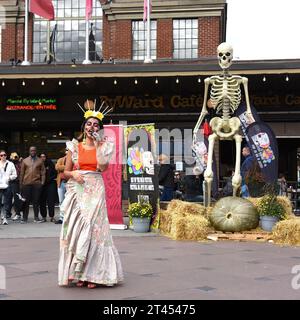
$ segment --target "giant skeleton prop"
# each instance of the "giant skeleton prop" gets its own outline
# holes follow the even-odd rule
[[[192,148],[196,155],[196,164],[200,156],[197,152],[197,133],[203,120],[208,113],[207,108],[207,101],[209,85],[211,85],[210,96],[211,107],[216,110],[216,114],[222,116],[212,118],[210,123],[213,133],[208,137],[209,142],[208,151],[207,167],[204,173],[204,178],[206,183],[207,193],[207,201],[206,206],[209,206],[211,201],[211,188],[213,177],[212,165],[214,144],[217,139],[224,140],[235,140],[236,148],[236,153],[235,172],[232,178],[233,196],[236,196],[237,191],[241,184],[240,166],[241,162],[241,147],[242,137],[239,133],[241,124],[239,119],[231,116],[239,106],[241,101],[241,92],[240,85],[243,84],[245,95],[247,111],[247,116],[253,118],[250,107],[248,91],[248,79],[237,75],[230,75],[228,70],[232,63],[233,53],[232,47],[226,43],[221,43],[217,49],[219,65],[224,70],[221,75],[209,77],[205,79],[205,85],[204,98],[202,110],[196,125],[193,131],[193,144]]]

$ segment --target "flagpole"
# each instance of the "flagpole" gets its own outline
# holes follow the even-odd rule
[[[28,60],[28,26],[29,6],[29,0],[25,0],[25,26],[24,43],[24,59],[21,65],[25,66],[29,66],[30,64],[30,62]]]
[[[92,63],[89,59],[89,20],[86,20],[86,38],[85,55],[85,60],[81,63],[84,64],[92,64]]]
[[[151,60],[150,45],[151,36],[150,29],[150,0],[147,0],[147,31],[146,48],[146,57],[144,61],[144,63],[153,63],[152,58]]]
[[[46,62],[49,63],[50,61],[50,20],[48,20],[47,23],[47,49]]]

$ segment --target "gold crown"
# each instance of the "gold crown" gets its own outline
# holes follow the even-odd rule
[[[103,120],[104,116],[111,112],[113,109],[114,108],[110,108],[108,104],[104,101],[102,103],[97,111],[95,110],[96,104],[96,99],[93,101],[87,99],[84,104],[84,107],[86,110],[83,109],[79,103],[77,103],[77,104],[83,112],[84,114],[84,118],[86,119],[90,117],[94,117],[99,119],[101,121]],[[106,104],[105,106],[103,105]],[[102,108],[103,106],[103,110]]]

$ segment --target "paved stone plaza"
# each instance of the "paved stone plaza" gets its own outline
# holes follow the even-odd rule
[[[59,244],[58,238],[60,226],[49,222],[41,224],[29,223],[25,225],[11,222],[8,226],[0,226],[0,263],[1,269],[6,275],[6,290],[0,290],[0,299],[96,299],[101,300],[138,299],[145,300],[166,299],[180,300],[191,299],[195,300],[206,299],[300,299],[300,289],[293,289],[292,281],[300,286],[299,275],[292,274],[292,268],[299,264],[298,273],[300,269],[300,249],[295,247],[281,247],[271,243],[237,242],[206,242],[174,241],[162,236],[151,234],[137,234],[130,230],[113,230],[114,240],[120,253],[125,275],[125,283],[112,288],[102,287],[93,290],[75,287],[61,288],[57,286],[57,271]]]

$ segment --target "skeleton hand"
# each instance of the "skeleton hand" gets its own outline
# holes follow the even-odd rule
[[[250,124],[252,123],[255,122],[255,120],[251,112],[251,111],[247,112],[246,111],[247,123]]]

